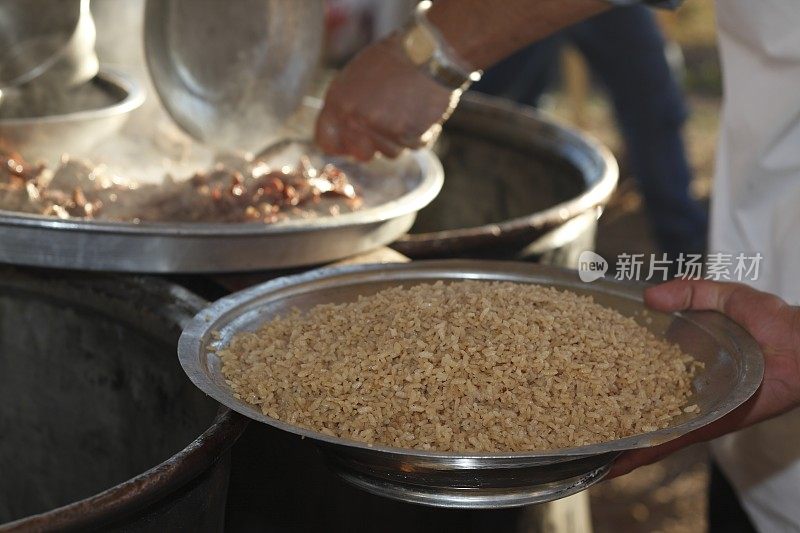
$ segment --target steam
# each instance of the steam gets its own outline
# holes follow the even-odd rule
[[[177,126],[162,105],[154,88],[146,64],[143,39],[144,21],[144,0],[94,0],[91,5],[97,28],[97,52],[101,65],[112,67],[135,77],[145,88],[147,98],[143,106],[132,113],[126,125],[115,135],[85,154],[74,154],[105,166],[110,173],[144,183],[158,183],[168,175],[174,179],[188,178],[196,171],[209,169],[218,158],[217,151],[194,140]],[[286,137],[309,137],[316,111],[305,106],[292,116],[280,130],[275,131],[273,137],[263,139],[263,146]],[[315,82],[316,92],[320,92],[323,84],[322,80]]]
[[[95,164],[104,165],[110,174],[141,182],[158,183],[167,175],[178,178],[190,176],[194,171],[208,167],[214,160],[214,151],[196,142],[178,128],[162,106],[152,85],[146,66],[143,45],[144,0],[95,0],[91,5],[97,28],[97,38],[96,49],[101,65],[110,66],[134,77],[145,89],[147,96],[144,105],[133,112],[127,122],[120,131],[85,154],[70,154],[76,157],[88,159]]]

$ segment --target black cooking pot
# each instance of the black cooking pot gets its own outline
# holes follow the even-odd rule
[[[247,425],[245,419],[224,408],[196,389],[186,378],[176,359],[176,343],[183,326],[205,303],[182,288],[157,279],[83,275],[52,271],[24,272],[8,268],[0,270],[0,526],[0,532],[31,530],[220,531],[223,524],[232,446]]]

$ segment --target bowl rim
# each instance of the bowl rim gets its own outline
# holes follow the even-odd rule
[[[351,451],[409,457],[436,462],[449,461],[459,468],[480,468],[493,463],[507,461],[539,460],[551,462],[654,446],[674,439],[714,422],[746,402],[757,390],[761,384],[764,372],[763,355],[757,342],[740,326],[720,313],[709,311],[690,311],[671,314],[694,323],[707,333],[714,332],[728,336],[742,353],[743,364],[736,386],[715,408],[673,426],[616,440],[568,448],[535,451],[502,452],[434,451],[366,443],[328,435],[269,417],[250,404],[235,399],[229,387],[225,390],[211,379],[201,363],[206,338],[219,329],[218,322],[229,324],[235,319],[236,311],[255,299],[270,293],[316,282],[329,282],[364,275],[367,281],[460,279],[498,280],[498,275],[511,276],[499,279],[507,281],[524,281],[524,276],[543,276],[557,279],[560,288],[602,287],[611,295],[642,301],[642,292],[648,283],[599,280],[589,284],[580,281],[575,270],[558,267],[512,261],[450,259],[446,260],[421,260],[408,263],[353,265],[323,268],[299,274],[282,277],[251,287],[218,300],[196,315],[183,331],[178,344],[178,356],[181,365],[194,385],[224,405],[251,419],[324,444],[347,448]],[[462,277],[442,275],[441,271],[467,275]],[[529,277],[527,283],[538,283]]]
[[[88,83],[110,86],[117,90],[124,92],[124,96],[108,106],[40,117],[26,117],[0,118],[0,129],[14,127],[55,124],[66,122],[79,122],[127,114],[138,108],[144,103],[146,96],[144,88],[134,77],[126,74],[115,68],[101,65],[97,75]]]
[[[305,219],[291,219],[271,224],[260,222],[230,223],[192,222],[124,222],[100,220],[64,219],[41,215],[10,211],[0,209],[0,226],[27,227],[76,232],[128,235],[139,237],[148,236],[205,237],[232,236],[253,236],[304,233],[312,231],[322,231],[380,223],[414,213],[426,206],[439,194],[444,182],[444,171],[437,157],[429,150],[424,149],[411,152],[406,156],[414,161],[420,172],[419,181],[399,196],[383,203],[334,216]]]

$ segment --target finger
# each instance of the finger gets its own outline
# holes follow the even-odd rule
[[[404,149],[404,148],[387,139],[377,136],[372,138],[376,148],[376,151],[391,159],[397,158]]]
[[[397,117],[392,123],[386,124],[376,116],[372,115],[364,118],[362,124],[372,131],[382,139],[398,147],[401,151],[404,149],[416,149],[424,147],[426,143],[423,138],[427,132],[425,131],[419,131],[401,117]]]
[[[740,325],[753,333],[764,323],[765,315],[770,316],[787,306],[784,302],[776,296],[758,291],[742,284],[717,282],[706,280],[675,280],[664,284],[649,288],[645,292],[645,301],[648,306],[660,311],[697,310],[712,310],[724,313]]]
[[[433,144],[438,137],[442,130],[442,119],[429,121],[400,116],[394,116],[388,122],[382,112],[364,114],[362,124],[383,138],[402,148],[417,149]]]
[[[366,125],[373,133],[376,138],[381,140],[387,148],[397,147],[396,148],[398,154],[404,149],[417,149],[426,145],[422,139],[422,135],[411,133],[400,127],[394,127],[390,130],[389,128],[381,128],[368,122]]]
[[[627,474],[640,467],[655,463],[683,447],[676,442],[674,445],[670,443],[663,445],[645,449],[625,452],[616,459],[605,479],[611,479]]]
[[[442,124],[434,124],[421,136],[421,140],[425,146],[432,146],[438,139],[442,131]]]
[[[351,118],[350,124],[352,127],[371,140],[376,150],[389,158],[395,158],[402,152],[403,148],[393,141],[387,136],[379,132],[360,121]]]
[[[342,148],[342,153],[349,155],[360,161],[366,162],[373,158],[376,148],[368,132],[359,128],[350,121],[343,123]]]
[[[404,134],[397,139],[398,144],[406,148],[414,150],[422,148],[426,146],[426,143],[422,136],[425,134]]]
[[[374,156],[376,152],[376,148],[369,138],[361,136],[352,136],[348,135],[344,142],[344,146],[343,153],[350,156],[359,161],[364,162],[370,161]]]
[[[645,303],[655,309],[665,311],[675,311],[692,309],[697,310],[717,310],[721,312],[730,294],[737,286],[732,284],[720,284],[709,281],[697,280],[674,280],[663,284],[648,288],[645,292]]]
[[[325,152],[331,154],[341,154],[343,149],[341,137],[341,130],[339,117],[327,103],[320,113],[317,119],[315,129],[315,143]]]

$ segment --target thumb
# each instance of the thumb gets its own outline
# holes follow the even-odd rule
[[[762,346],[770,340],[764,333],[768,331],[771,323],[789,307],[784,301],[774,295],[756,290],[743,284],[705,280],[674,280],[664,284],[648,288],[644,293],[645,304],[654,309],[667,312],[686,310],[709,310],[721,312],[748,331]]]

